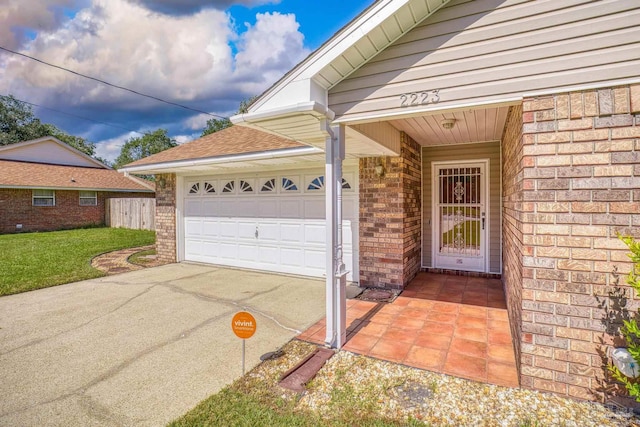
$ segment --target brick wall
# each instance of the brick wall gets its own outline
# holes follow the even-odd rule
[[[105,199],[116,197],[123,198],[134,197],[138,198],[147,197],[154,197],[154,193],[131,193],[109,192],[97,192],[97,206],[79,206],[79,191],[69,190],[55,190],[55,206],[48,207],[32,205],[32,189],[0,189],[0,233],[12,233],[18,231],[15,226],[22,223],[22,231],[47,231],[74,228],[91,225],[103,225],[105,218]]]
[[[165,188],[156,187],[156,251],[159,260],[166,263],[173,263],[177,261],[176,250],[176,178],[175,174],[162,174],[156,176],[157,180],[165,179]]]
[[[523,242],[522,295],[521,384],[525,386],[586,399],[595,399],[605,373],[599,353],[599,341],[612,342],[612,337],[605,335],[604,310],[598,307],[598,297],[606,296],[613,279],[611,273],[615,264],[623,273],[630,269],[626,247],[616,236],[620,234],[640,236],[640,85],[574,92],[523,100],[523,163],[521,228]],[[513,287],[512,279],[507,278],[509,287]]]
[[[502,187],[503,212],[502,219],[503,246],[502,253],[503,268],[502,279],[505,291],[517,365],[519,370],[521,356],[520,351],[522,314],[523,242],[522,223],[523,219],[522,202],[523,195],[522,128],[522,105],[510,107],[502,140],[502,157],[503,161],[502,178],[503,182]]]
[[[359,174],[360,186],[360,285],[365,286],[401,289],[416,275],[420,265],[420,241],[421,225],[420,202],[421,191],[420,162],[420,149],[418,144],[406,135],[402,133],[400,157],[360,158]],[[375,167],[381,163],[385,169],[385,175],[379,178],[375,173]]]

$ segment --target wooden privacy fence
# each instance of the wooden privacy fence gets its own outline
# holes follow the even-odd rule
[[[107,226],[116,228],[141,229],[155,230],[155,198],[111,198],[105,200],[105,222]]]

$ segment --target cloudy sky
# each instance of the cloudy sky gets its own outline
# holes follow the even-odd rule
[[[0,11],[0,47],[20,52],[47,62],[118,85],[207,112],[224,116],[233,115],[242,100],[258,95],[370,4],[374,0],[324,0],[317,2],[302,0],[2,0]],[[141,132],[164,128],[181,143],[200,136],[208,116],[148,99],[0,50],[0,93],[63,112],[67,115],[44,108],[33,108],[44,122],[52,123],[68,133],[83,137],[97,144],[97,154],[111,161],[116,157],[123,142]],[[79,116],[115,126],[110,126],[74,117]]]

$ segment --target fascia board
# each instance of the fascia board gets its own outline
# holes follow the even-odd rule
[[[249,110],[257,110],[275,93],[291,82],[300,79],[311,79],[321,70],[342,54],[350,47],[391,16],[401,7],[411,0],[384,0],[373,5],[335,35],[324,45],[311,54],[279,82],[262,95]]]
[[[247,161],[268,159],[271,158],[291,157],[312,154],[322,153],[323,151],[315,147],[308,146],[290,149],[273,150],[255,153],[220,156],[207,158],[175,161],[129,167],[124,167],[118,170],[119,172],[130,173],[142,173],[162,170],[168,172],[179,168],[199,166],[216,165],[216,164]]]

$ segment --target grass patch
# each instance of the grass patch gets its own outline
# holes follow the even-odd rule
[[[102,272],[91,267],[90,260],[96,255],[115,250],[152,244],[155,242],[155,232],[146,230],[134,230],[115,228],[92,228],[49,232],[0,235],[0,295],[7,295],[103,276]]]
[[[152,255],[156,255],[156,249],[151,249],[143,251],[137,252],[131,255],[128,259],[128,261],[134,264],[140,265],[144,266],[149,264],[155,260],[153,260],[145,257]]]
[[[277,385],[280,375],[304,357],[314,347],[309,344],[292,341],[287,346],[283,358],[265,362],[223,390],[205,400],[185,415],[169,424],[170,427],[211,426],[275,426],[314,427],[319,426],[350,427],[355,425],[372,427],[425,426],[426,424],[414,419],[391,419],[380,414],[378,401],[388,384],[364,386],[355,386],[344,379],[350,367],[336,370],[332,376],[334,381],[329,392],[328,401],[324,407],[313,410],[300,403],[304,396],[281,388]],[[318,392],[321,380],[312,380],[308,387],[308,393]]]

